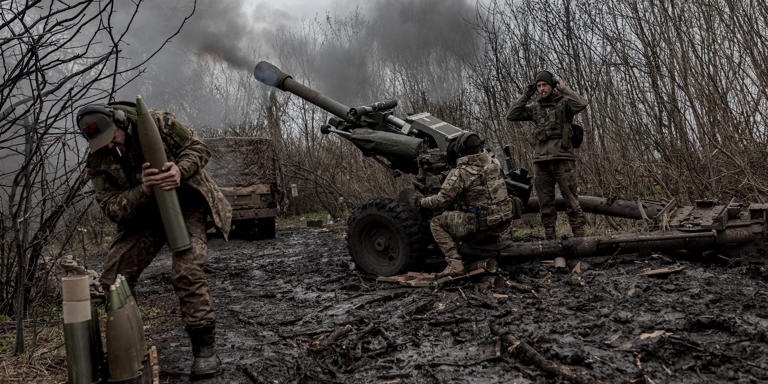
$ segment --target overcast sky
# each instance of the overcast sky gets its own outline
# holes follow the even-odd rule
[[[281,10],[293,15],[298,19],[307,18],[311,18],[317,15],[323,15],[329,12],[333,13],[336,10],[353,7],[361,2],[357,0],[271,0],[255,1],[251,3],[254,6],[265,6]]]
[[[431,50],[441,51],[456,57],[468,58],[475,55],[472,29],[467,22],[475,14],[475,0],[217,0],[197,0],[195,11],[178,36],[151,60],[140,81],[133,83],[118,93],[117,99],[131,99],[137,94],[150,96],[159,103],[166,103],[184,93],[199,80],[200,75],[190,76],[187,70],[196,57],[214,58],[234,69],[251,73],[255,64],[261,60],[267,60],[290,72],[290,63],[280,63],[270,42],[272,32],[300,27],[306,22],[317,17],[322,24],[327,16],[337,20],[346,18],[357,10],[369,21],[354,41],[327,41],[320,52],[313,52],[310,73],[301,74],[320,82],[313,84],[331,97],[357,99],[371,76],[365,63],[364,47],[375,46],[384,55],[415,64]],[[154,0],[143,3],[121,52],[127,60],[143,58],[162,42],[161,38],[172,34],[191,10],[189,0]],[[133,9],[128,3],[123,3],[121,19],[127,21]],[[433,87],[438,94],[446,92]],[[212,110],[204,116],[215,116]],[[299,39],[312,37],[299,35]]]

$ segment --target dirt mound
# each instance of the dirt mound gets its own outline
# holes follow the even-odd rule
[[[557,272],[540,260],[505,266],[492,289],[486,281],[470,280],[449,283],[437,289],[404,287],[391,283],[376,282],[357,273],[346,250],[343,227],[329,229],[303,229],[279,233],[277,239],[257,242],[212,240],[209,245],[209,275],[217,311],[218,349],[227,371],[214,382],[261,383],[525,383],[591,382],[620,383],[765,382],[768,378],[768,289],[765,264],[734,264],[720,260],[674,259],[668,255],[651,257],[628,256],[581,260],[579,273],[570,271],[578,261],[569,259],[569,271]],[[169,313],[149,314],[156,326],[147,330],[152,344],[159,346],[162,382],[186,383],[192,352],[177,318],[175,298],[168,282],[168,256],[160,257],[144,274],[137,294],[144,303],[168,307]],[[640,273],[672,266],[681,267],[648,274]]]

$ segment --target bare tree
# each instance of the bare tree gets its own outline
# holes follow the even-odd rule
[[[531,159],[531,125],[504,121],[504,111],[540,69],[549,69],[590,100],[590,106],[576,118],[586,129],[586,140],[581,150],[582,192],[595,195],[631,197],[674,197],[687,202],[703,198],[728,198],[732,196],[761,201],[768,185],[760,160],[766,156],[766,66],[761,59],[768,50],[768,40],[762,32],[768,25],[768,6],[755,1],[713,0],[683,3],[630,0],[597,3],[568,0],[493,0],[476,3],[476,15],[444,25],[445,18],[471,3],[462,0],[438,1],[374,3],[367,13],[355,8],[345,15],[328,15],[278,30],[264,39],[277,64],[298,80],[344,103],[356,104],[388,99],[401,101],[396,113],[428,112],[458,126],[480,132],[493,147],[511,143],[515,162],[529,168]],[[392,182],[392,173],[363,157],[350,143],[318,133],[328,114],[291,95],[252,87],[247,74],[230,72],[224,67],[209,61],[198,68],[208,81],[202,92],[227,102],[227,125],[238,134],[268,135],[278,140],[289,179],[301,185],[303,191],[314,194],[305,208],[333,210],[332,201],[340,196],[351,202],[386,194],[391,195],[408,182]],[[475,40],[480,38],[480,46],[461,43]],[[414,15],[431,16],[415,23]]]
[[[154,54],[151,50],[145,60],[132,62],[120,57],[120,47],[142,2],[135,2],[128,12],[121,14],[129,21],[116,23],[115,1],[85,1],[65,2],[30,0],[22,1],[0,2],[0,50],[2,54],[3,78],[0,91],[0,218],[0,314],[15,315],[17,323],[16,353],[24,352],[23,322],[38,268],[44,252],[56,255],[63,251],[90,199],[87,193],[83,193],[86,182],[82,169],[82,162],[86,149],[73,122],[73,113],[83,104],[111,99],[116,90],[135,78],[140,69]],[[166,43],[161,42],[154,48],[158,50]],[[61,226],[63,220],[71,221]]]
[[[480,6],[477,29],[486,43],[476,67],[473,83],[481,97],[476,109],[492,120],[488,127],[498,130],[496,137],[511,142],[524,166],[529,160],[529,148],[525,144],[531,128],[525,124],[508,124],[503,121],[503,110],[538,70],[547,69],[561,76],[576,90],[588,96],[591,102],[587,110],[578,116],[587,133],[587,139],[581,151],[583,187],[591,194],[631,196],[672,196],[687,201],[704,198],[728,198],[732,196],[761,201],[766,191],[766,178],[757,159],[765,157],[765,63],[757,58],[768,46],[765,35],[759,32],[766,27],[766,5],[759,2],[713,1],[661,3],[641,0],[588,3],[566,0],[496,0]]]

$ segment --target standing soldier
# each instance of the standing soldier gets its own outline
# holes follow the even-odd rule
[[[176,190],[184,220],[191,239],[191,247],[172,253],[172,284],[180,303],[182,319],[192,344],[194,358],[190,378],[196,379],[214,376],[221,371],[221,363],[215,351],[215,318],[207,280],[203,271],[207,256],[206,217],[212,216],[214,224],[226,237],[230,229],[231,208],[221,192],[204,169],[210,154],[204,143],[195,137],[194,133],[168,112],[152,110],[150,114],[158,129],[168,160],[160,170],[154,168],[144,159],[138,138],[136,105],[127,101],[106,105],[96,104],[81,108],[76,117],[77,125],[88,141],[90,152],[86,161],[87,173],[91,180],[97,202],[106,216],[117,224],[118,233],[105,259],[101,282],[106,287],[114,283],[118,274],[125,276],[132,290],[135,286],[140,275],[167,241],[158,207],[153,196],[153,189]]]
[[[512,219],[519,216],[521,209],[519,200],[508,195],[502,168],[497,159],[482,149],[482,141],[478,135],[472,132],[465,132],[449,150],[456,160],[456,167],[451,169],[437,194],[422,198],[417,202],[418,206],[429,209],[442,209],[446,210],[432,219],[430,225],[433,236],[446,259],[447,266],[437,277],[460,275],[464,273],[464,265],[457,249],[456,241],[473,234],[490,231],[501,232],[505,230]]]
[[[566,210],[573,235],[577,237],[584,236],[585,219],[578,200],[575,167],[577,158],[574,152],[574,132],[572,124],[574,116],[586,107],[587,101],[568,87],[562,79],[556,79],[551,72],[541,71],[536,75],[534,83],[528,86],[525,94],[521,95],[510,108],[506,117],[508,121],[533,121],[535,126],[534,135],[534,187],[539,200],[541,219],[546,239],[555,239],[557,215],[555,208],[555,184],[559,185],[560,191],[566,203]],[[539,97],[533,97],[537,92]]]

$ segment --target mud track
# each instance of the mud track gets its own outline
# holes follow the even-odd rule
[[[254,241],[212,239],[209,244],[209,275],[217,311],[218,350],[227,371],[213,382],[232,383],[561,383],[580,382],[625,383],[755,383],[768,381],[768,274],[764,263],[735,263],[717,259],[703,260],[691,254],[683,258],[668,255],[581,259],[581,273],[569,272],[577,261],[569,259],[569,271],[559,273],[545,263],[534,261],[505,266],[495,287],[480,281],[456,281],[438,288],[410,288],[372,280],[356,272],[347,252],[343,226],[326,229],[302,229],[280,232],[276,240]],[[163,254],[144,272],[137,295],[144,304],[169,309],[150,315],[149,342],[159,348],[162,383],[187,383],[191,349],[178,318],[176,300],[170,287],[168,254]],[[640,275],[644,270],[680,266],[682,271],[657,275]]]

